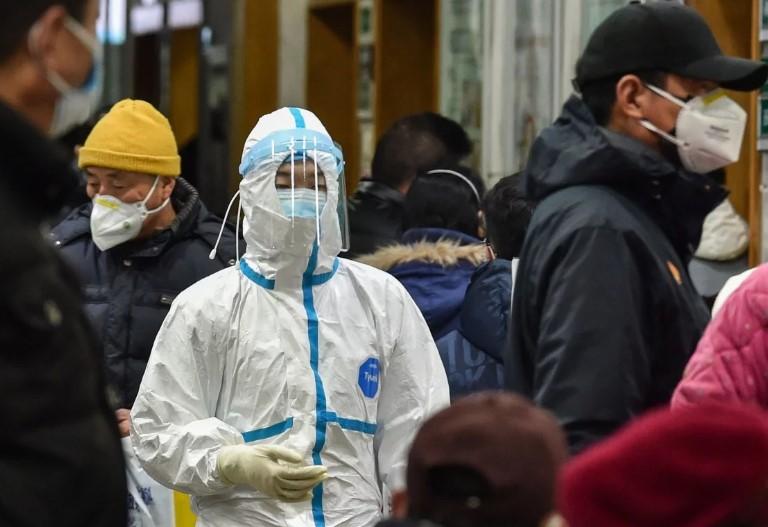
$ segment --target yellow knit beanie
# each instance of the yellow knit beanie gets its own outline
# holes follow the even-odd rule
[[[153,175],[176,177],[181,173],[181,162],[176,141],[168,120],[150,104],[144,101],[127,99],[117,103],[96,125],[79,152],[79,168],[98,167],[130,172],[135,172]]]

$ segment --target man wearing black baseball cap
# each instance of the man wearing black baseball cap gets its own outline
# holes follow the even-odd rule
[[[539,202],[523,248],[514,298],[510,341],[505,359],[508,387],[526,395],[553,412],[564,426],[571,450],[575,452],[607,435],[634,416],[651,407],[666,404],[708,320],[708,314],[685,269],[699,241],[704,217],[726,198],[726,192],[705,175],[738,160],[747,114],[718,87],[747,91],[760,88],[768,75],[768,66],[758,62],[723,55],[704,19],[695,10],[674,2],[631,3],[613,13],[593,33],[576,69],[575,85],[579,93],[566,102],[561,116],[536,139],[522,181],[528,198]]]

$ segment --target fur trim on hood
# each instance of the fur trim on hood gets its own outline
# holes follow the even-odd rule
[[[486,246],[482,244],[463,245],[457,242],[448,240],[440,240],[436,242],[423,241],[411,244],[404,244],[385,247],[370,255],[361,257],[357,261],[385,271],[389,270],[398,265],[413,262],[424,262],[449,267],[457,265],[460,260],[467,260],[476,267],[488,261],[488,256]]]

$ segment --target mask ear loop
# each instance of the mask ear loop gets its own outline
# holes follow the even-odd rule
[[[318,246],[320,245],[321,238],[320,227],[320,216],[321,212],[319,209],[319,183],[317,159],[318,155],[317,150],[317,137],[314,137],[314,151],[313,155],[314,169],[314,176],[315,198],[316,230],[316,234]]]
[[[303,138],[303,146],[302,150],[303,156],[302,154],[303,172],[305,178],[306,176],[306,157],[307,148],[306,150],[307,143],[307,139],[305,135]]]
[[[271,226],[270,231],[272,234],[272,238],[271,243],[272,249],[275,249],[277,245],[275,239],[275,234],[274,236],[275,228],[275,219],[270,216],[270,220]],[[275,143],[273,139],[271,142],[271,155],[272,165],[273,167],[276,161]]]
[[[238,200],[238,210],[236,218],[236,260],[240,260],[239,242],[241,222],[240,220],[242,207],[242,200]]]
[[[681,107],[684,108],[688,105],[685,102],[671,94],[651,84],[645,84],[645,86],[656,94]]]
[[[291,172],[291,216],[292,230],[291,228],[292,246],[295,242],[295,227],[294,229],[295,221],[295,145],[293,137],[290,144]]]
[[[662,130],[652,123],[645,119],[639,121],[640,125],[651,131],[656,133],[668,141],[678,146],[686,149],[689,145],[685,142],[674,136]]]
[[[642,126],[651,131],[656,133],[668,141],[680,147],[687,148],[689,145],[685,142],[661,129],[646,119],[642,119],[639,121]],[[688,107],[686,103],[669,93],[651,84],[645,84],[646,87],[657,95],[679,106],[684,109]]]
[[[88,48],[94,57],[99,56],[101,46],[99,40],[87,31],[83,26],[70,16],[67,16],[64,21],[64,24],[67,29],[78,38],[83,45]]]
[[[166,199],[163,203],[156,208],[151,210],[146,210],[146,204],[153,194],[156,189],[159,182],[159,177],[161,176],[156,176],[152,186],[149,192],[145,198],[140,202],[135,205],[140,209],[142,218],[144,219],[150,215],[158,212],[168,205],[170,202],[170,197]]]
[[[240,194],[240,190],[238,190],[231,199],[225,213],[217,240],[212,251],[209,254],[209,259],[214,260],[216,256],[218,247],[221,240],[227,219],[229,216],[231,208],[235,200]],[[238,260],[240,256],[239,251],[239,219],[241,204],[239,202],[238,211],[236,238],[236,257]]]

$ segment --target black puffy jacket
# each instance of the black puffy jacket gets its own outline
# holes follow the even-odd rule
[[[171,199],[178,216],[170,227],[148,239],[131,241],[102,252],[93,243],[90,232],[91,203],[79,207],[54,229],[52,235],[64,256],[79,273],[84,289],[86,311],[103,342],[108,384],[114,399],[111,403],[117,408],[131,408],[136,395],[157,333],[176,295],[199,280],[236,262],[234,229],[227,224],[215,260],[208,259],[221,226],[221,219],[209,213],[190,184],[179,177]]]
[[[706,177],[681,171],[639,142],[597,126],[582,100],[572,96],[557,121],[536,139],[523,177],[527,197],[539,202],[528,230],[517,275],[513,305],[510,343],[505,356],[507,387],[528,396],[558,416],[574,452],[607,435],[639,413],[667,403],[710,317],[687,273],[687,263],[699,241],[704,217],[725,198],[726,192]]]
[[[77,277],[43,235],[43,222],[57,213],[77,179],[62,153],[17,113],[0,102],[0,284],[0,490],[0,526],[37,527],[118,527],[126,525],[126,485],[123,458],[115,417],[107,403],[101,351],[81,305],[82,298]]]

